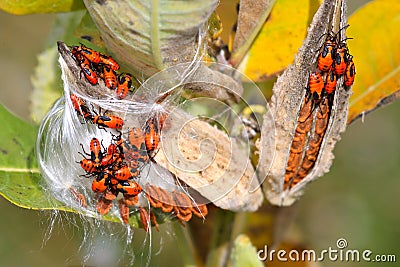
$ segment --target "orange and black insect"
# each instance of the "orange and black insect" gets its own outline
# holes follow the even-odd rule
[[[321,74],[317,72],[313,72],[311,73],[310,73],[308,85],[308,89],[312,96],[315,100],[319,100],[321,96],[324,86],[324,84],[323,79]]]
[[[127,195],[134,196],[135,196],[142,192],[142,187],[137,183],[133,181],[122,181],[124,182],[120,182],[117,186],[117,190],[122,193]]]
[[[111,165],[115,163],[120,156],[117,145],[113,144],[111,144],[108,146],[107,153],[103,158],[101,162],[102,167],[106,167]]]
[[[94,173],[99,172],[99,166],[98,162],[97,164],[90,159],[88,159],[84,158],[79,162],[82,168],[88,173]]]
[[[103,158],[104,154],[102,151],[101,145],[100,141],[96,138],[92,138],[91,142],[90,143],[90,154],[86,153],[82,144],[80,144],[84,153],[85,154],[83,154],[79,152],[81,155],[85,157],[85,155],[90,156],[90,159],[89,159],[83,158],[85,159],[78,163],[80,163],[82,168],[86,170],[87,172],[92,173],[90,172],[95,172],[93,168],[98,168],[100,165]]]
[[[115,71],[119,70],[120,66],[119,65],[112,57],[104,55],[105,54],[99,53],[100,59],[102,63],[108,65],[111,69]]]
[[[330,36],[330,38],[324,43],[323,48],[318,58],[318,69],[323,72],[327,71],[331,68],[336,55],[336,47],[337,45],[334,36]]]
[[[345,72],[347,64],[347,60],[348,54],[346,45],[343,43],[341,44],[340,44],[336,52],[336,56],[334,62],[334,70],[337,75],[343,75]]]
[[[126,73],[122,73],[119,77],[118,82],[118,86],[116,92],[118,100],[119,99],[124,99],[127,95],[131,86],[132,86],[132,77],[130,74]]]
[[[117,77],[114,71],[108,65],[104,65],[103,68],[103,72],[102,74],[106,87],[112,90],[116,88],[118,83],[117,82]]]
[[[77,113],[83,117],[84,119],[91,120],[93,119],[93,115],[85,104],[85,102],[79,97],[74,94],[71,94],[70,97],[72,104]]]
[[[93,118],[93,123],[96,124],[101,128],[101,127],[115,129],[120,129],[122,128],[124,124],[124,120],[121,118],[117,116],[109,115],[111,116],[101,115],[95,115]]]
[[[337,82],[337,76],[333,70],[330,70],[326,78],[326,81],[324,89],[327,94],[331,94],[335,91]]]
[[[148,156],[145,141],[145,137],[142,132],[139,128],[132,128],[128,133],[129,149],[128,153],[133,160],[138,161],[145,163],[149,160]]]
[[[344,84],[346,88],[347,89],[353,85],[356,72],[355,69],[355,65],[352,59],[353,57],[350,55],[349,55],[347,64],[344,79]]]
[[[125,181],[133,177],[128,166],[127,165],[123,165],[120,169],[114,170],[112,174],[114,178],[115,178],[120,181]]]
[[[95,51],[90,48],[87,47],[82,44],[79,46],[74,46],[71,51],[75,56],[79,53],[80,53],[84,56],[92,63],[96,64],[100,63],[101,59],[100,58],[99,52]]]
[[[138,149],[146,149],[145,144],[145,140],[144,136],[142,132],[139,128],[132,128],[128,133],[128,140],[130,145],[135,147]]]
[[[92,191],[97,193],[104,192],[108,187],[108,175],[104,173],[102,173],[99,175],[93,180],[92,185]]]
[[[148,120],[145,131],[145,142],[147,150],[149,153],[157,149],[159,142],[160,138],[157,127],[155,125],[155,120],[153,119],[149,121]]]
[[[93,85],[96,85],[98,82],[98,78],[96,73],[92,70],[89,60],[80,53],[77,53],[76,56],[82,71],[87,80]]]
[[[100,141],[96,138],[92,138],[91,143],[90,141],[91,161],[95,164],[101,164],[102,159],[104,155],[103,154],[101,145]]]

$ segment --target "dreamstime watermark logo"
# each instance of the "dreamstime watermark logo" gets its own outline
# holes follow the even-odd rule
[[[349,249],[347,240],[344,238],[339,238],[336,242],[336,247],[329,247],[318,252],[312,249],[298,250],[293,249],[289,251],[283,250],[269,250],[267,245],[265,245],[264,249],[258,251],[258,258],[262,261],[280,261],[284,262],[288,261],[295,262],[302,262],[306,261],[313,262],[322,262],[327,261],[338,262],[336,261],[345,262],[396,262],[396,254],[374,254],[370,249],[363,250],[353,249]]]

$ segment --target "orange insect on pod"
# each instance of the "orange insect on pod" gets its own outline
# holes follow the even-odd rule
[[[116,92],[118,100],[119,99],[124,99],[127,95],[132,85],[132,77],[130,74],[126,73],[123,73],[119,75],[118,84]]]
[[[100,141],[96,138],[92,138],[91,142],[90,142],[91,160],[93,162],[96,164],[100,164],[102,160],[103,156],[103,153],[101,147]]]
[[[355,69],[355,65],[352,59],[354,57],[350,56],[349,56],[346,68],[344,79],[344,84],[347,90],[353,85],[355,77],[356,72]]]
[[[119,156],[117,149],[117,146],[114,144],[110,144],[108,148],[107,153],[103,158],[101,162],[101,165],[105,167],[110,165],[114,163],[117,159]]]
[[[117,190],[124,194],[133,196],[136,195],[140,194],[142,191],[142,187],[137,183],[133,181],[123,181],[117,185]]]
[[[81,98],[74,94],[71,94],[70,97],[72,104],[75,110],[80,111],[81,111],[81,107],[86,105],[85,104],[85,103]]]
[[[114,171],[113,174],[113,175],[117,180],[122,181],[126,181],[131,178],[133,177],[128,166],[124,165],[119,169]]]
[[[160,138],[157,127],[155,125],[154,120],[152,120],[147,124],[145,134],[145,141],[146,147],[148,152],[151,152],[157,149],[159,142]]]
[[[323,48],[318,58],[318,69],[323,72],[325,72],[331,69],[336,53],[336,43],[334,39],[336,38],[332,37],[324,43]]]
[[[93,173],[98,171],[99,164],[94,163],[92,160],[88,159],[83,159],[79,162],[81,166],[87,173]]]
[[[323,79],[321,74],[317,72],[314,72],[310,73],[308,85],[308,89],[315,100],[316,99],[320,99],[324,86],[324,84]]]
[[[116,88],[117,86],[117,77],[114,71],[109,66],[105,65],[103,67],[103,77],[106,87],[112,90]]]
[[[326,78],[325,88],[325,92],[328,94],[332,94],[335,91],[337,82],[337,77],[334,71],[332,69],[328,74]]]
[[[104,55],[105,54],[99,53],[100,59],[102,63],[109,66],[112,70],[117,71],[118,71],[120,67],[119,65],[112,57]]]
[[[84,75],[89,82],[90,84],[95,85],[98,83],[98,78],[95,72],[87,65],[83,65],[82,67],[81,65],[82,70],[84,74]]]
[[[107,181],[106,175],[102,175],[97,177],[93,180],[92,184],[92,188],[93,192],[100,193],[105,191],[108,188],[107,183],[106,179]]]
[[[91,68],[89,60],[80,53],[79,52],[76,56],[82,71],[84,75],[89,82],[90,84],[95,85],[98,83],[98,79],[97,75]]]
[[[97,124],[98,126],[107,128],[116,129],[120,129],[122,128],[124,124],[124,120],[121,118],[117,116],[109,115],[111,116],[101,115],[95,115],[93,119],[93,123]]]
[[[87,47],[82,44],[79,46],[74,46],[71,51],[75,56],[79,53],[86,57],[89,61],[95,64],[96,64],[100,63],[101,59],[100,58],[99,52],[95,51],[90,48]]]
[[[343,75],[345,72],[347,64],[347,49],[345,44],[341,44],[339,48],[337,49],[336,56],[334,62],[334,69],[336,74],[339,75]]]
[[[81,98],[74,94],[71,94],[70,97],[72,104],[77,113],[83,117],[85,118],[83,119],[91,120],[93,119],[93,115],[85,104],[85,103]]]
[[[128,133],[128,137],[129,143],[130,145],[135,147],[138,150],[145,149],[145,137],[140,129],[141,128],[132,128]]]

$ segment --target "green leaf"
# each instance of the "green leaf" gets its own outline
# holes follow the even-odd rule
[[[21,0],[17,1],[13,0],[5,0],[0,2],[0,9],[12,14],[18,15],[50,13],[67,12],[82,9],[85,7],[81,0]]]
[[[378,0],[369,3],[354,13],[349,20],[348,36],[354,38],[348,41],[348,46],[351,54],[353,55],[356,68],[356,75],[354,84],[352,88],[354,93],[350,99],[348,122],[352,121],[361,115],[370,111],[381,105],[389,103],[400,97],[400,21],[399,17],[400,9],[400,2],[395,0]]]
[[[44,194],[40,185],[42,182],[34,149],[38,128],[22,120],[9,112],[0,104],[0,115],[3,127],[0,133],[0,194],[10,202],[18,206],[29,209],[52,209],[67,210],[72,210],[62,205],[50,196]]]
[[[169,0],[137,1],[123,0],[125,1],[85,1],[86,5],[91,16],[98,28],[109,52],[121,63],[140,76],[144,75],[149,76],[171,65],[191,61],[195,57],[197,46],[196,42],[199,29],[204,24],[217,5],[218,1],[214,0],[173,1]]]
[[[257,252],[256,248],[252,245],[250,239],[245,235],[240,235],[235,239],[234,243],[234,246],[232,251],[231,256],[232,267],[238,267],[242,266],[253,267],[262,267],[263,265],[261,262],[258,258]]]
[[[77,28],[75,29],[74,34],[76,36],[82,39],[89,41],[99,47],[103,47],[104,49],[104,44],[102,40],[101,39],[100,33],[97,27],[94,23],[88,12],[86,12]],[[68,40],[62,40],[68,42]]]
[[[36,209],[45,207],[49,204],[41,191],[38,181],[40,176],[34,151],[34,146],[36,138],[37,130],[35,126],[31,125],[10,113],[0,104],[0,115],[2,119],[2,131],[0,131],[0,179],[1,183],[0,190],[1,195],[14,204],[26,208]]]

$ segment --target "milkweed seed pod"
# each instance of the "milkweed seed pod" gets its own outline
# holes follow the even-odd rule
[[[351,92],[343,89],[343,75],[337,77],[336,89],[329,88],[330,93],[322,90],[318,97],[313,96],[307,88],[310,73],[317,71],[318,65],[317,60],[326,38],[330,38],[330,32],[337,33],[337,38],[345,45],[345,31],[347,23],[347,1],[324,1],[316,13],[312,23],[308,30],[308,34],[294,61],[278,79],[273,89],[274,94],[271,102],[270,115],[275,119],[271,120],[265,117],[261,134],[261,139],[258,145],[260,152],[260,159],[259,176],[262,180],[266,197],[273,205],[286,206],[290,205],[302,195],[307,184],[328,172],[333,160],[333,149],[346,127],[349,99]],[[274,158],[265,151],[274,141],[276,145]],[[320,71],[325,80],[328,76],[327,72]]]

